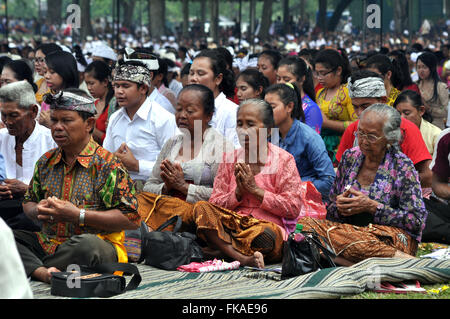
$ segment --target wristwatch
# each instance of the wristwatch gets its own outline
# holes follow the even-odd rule
[[[84,209],[80,209],[79,222],[79,226],[83,227],[84,225],[85,227],[85,216],[86,210]]]

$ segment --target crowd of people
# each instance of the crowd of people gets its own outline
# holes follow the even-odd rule
[[[419,41],[405,48],[387,46],[377,50],[355,50],[354,46],[324,44],[316,47],[262,45],[260,52],[214,44],[186,47],[172,39],[158,48],[136,46],[115,50],[100,40],[87,41],[81,46],[53,42],[37,43],[0,57],[0,105],[2,124],[0,131],[0,201],[2,240],[17,246],[17,251],[9,249],[11,261],[0,262],[0,269],[5,268],[16,291],[0,291],[18,297],[31,295],[26,277],[49,283],[53,272],[64,270],[71,264],[92,266],[99,263],[130,261],[125,243],[127,231],[137,229],[142,221],[153,231],[174,215],[182,216],[182,229],[198,235],[206,257],[237,260],[243,265],[263,268],[265,263],[281,263],[284,242],[298,223],[328,239],[338,265],[348,266],[370,257],[414,258],[421,241],[450,242],[450,123],[449,103],[450,59],[448,42],[434,48]],[[325,220],[301,209],[309,197],[307,191],[316,194],[327,211]]]

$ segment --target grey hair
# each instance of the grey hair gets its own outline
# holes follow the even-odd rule
[[[265,100],[254,98],[250,99],[247,99],[242,102],[237,110],[237,113],[239,113],[240,109],[245,106],[251,104],[257,106],[259,109],[261,114],[261,118],[265,128],[271,129],[275,127],[275,124],[273,114],[273,110],[269,103],[268,104]]]
[[[22,81],[14,82],[1,87],[0,90],[0,102],[16,102],[21,109],[29,110],[33,106],[37,104],[35,94],[33,88],[29,82],[25,80]]]
[[[381,118],[385,120],[383,128],[383,132],[386,138],[390,144],[398,146],[402,137],[400,126],[401,122],[401,116],[399,112],[394,108],[388,105],[380,103],[377,103],[372,105],[363,111],[360,117],[360,122],[367,113],[375,113]]]

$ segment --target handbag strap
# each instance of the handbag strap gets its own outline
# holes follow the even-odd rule
[[[144,221],[146,224],[148,220],[152,214],[156,207],[157,202],[161,197],[162,199],[162,195],[159,195],[155,198],[152,208]]]
[[[133,276],[128,284],[123,291],[116,286],[118,285],[111,285],[106,282],[97,286],[95,290],[95,294],[100,297],[109,297],[128,291],[136,289],[139,285],[142,279],[139,270],[135,265],[127,263],[105,263],[90,267],[81,267],[81,269],[88,272],[92,272],[112,274],[117,271],[123,272],[124,275],[131,275]]]
[[[170,225],[174,223],[176,223],[172,232],[178,232],[181,227],[182,223],[182,220],[180,216],[179,215],[175,215],[169,219],[161,225],[160,225],[156,231],[161,231]]]

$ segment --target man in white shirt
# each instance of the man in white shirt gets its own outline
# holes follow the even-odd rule
[[[130,173],[131,178],[135,181],[137,190],[142,190],[143,185],[152,173],[153,166],[161,149],[166,141],[178,132],[174,116],[157,103],[148,99],[149,90],[151,83],[151,73],[147,65],[135,60],[122,62],[115,70],[114,83],[115,97],[121,108],[110,117],[103,146],[106,149],[112,152],[119,157]]]
[[[1,215],[9,226],[14,229],[30,229],[35,230],[39,227],[33,224],[23,213],[21,202],[26,191],[33,174],[36,161],[46,152],[57,146],[52,137],[50,129],[39,124],[36,120],[38,112],[38,107],[36,103],[35,94],[31,85],[26,81],[20,81],[3,86],[0,90],[0,103],[2,120],[6,127],[0,130],[0,152],[3,156],[5,160],[5,164],[6,178],[0,188],[0,209]]]

